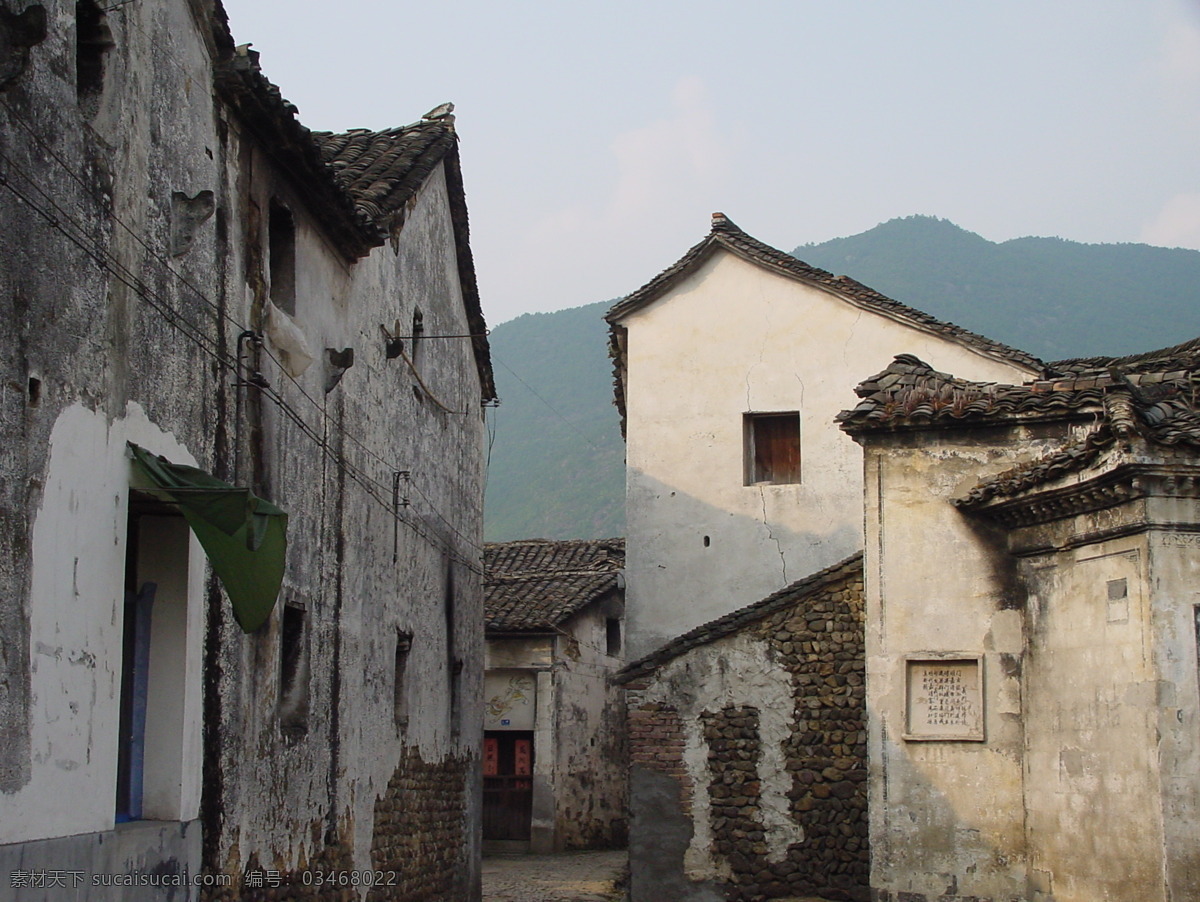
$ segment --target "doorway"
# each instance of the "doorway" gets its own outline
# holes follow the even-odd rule
[[[497,841],[530,841],[533,788],[533,731],[485,731],[484,746],[483,839]]]

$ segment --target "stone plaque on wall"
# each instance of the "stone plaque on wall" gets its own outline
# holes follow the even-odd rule
[[[984,740],[983,717],[982,656],[955,656],[941,657],[911,657],[906,662],[906,684],[907,720],[904,738],[911,741],[980,741]]]

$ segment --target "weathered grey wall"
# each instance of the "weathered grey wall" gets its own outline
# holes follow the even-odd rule
[[[1200,719],[1196,640],[1196,495],[1192,454],[1133,442],[1114,446],[1093,469],[1070,473],[968,516],[949,504],[983,479],[1060,444],[1083,425],[1065,420],[1057,424],[980,433],[947,429],[874,436],[867,440],[867,664],[870,719],[872,884],[879,900],[977,899],[1034,902],[1093,902],[1098,899],[1170,900],[1197,896],[1200,880],[1194,838],[1200,812],[1200,766],[1192,737]],[[983,730],[977,741],[908,734],[905,660],[945,654],[981,660]],[[952,549],[953,566],[928,549]]]
[[[1017,436],[1011,448],[994,436],[962,440],[932,432],[916,438],[886,437],[866,449],[866,534],[865,559],[870,782],[871,885],[882,893],[909,892],[915,898],[970,897],[992,900],[1023,899],[1026,889],[1026,843],[1021,812],[1024,801],[1024,728],[1021,681],[1023,638],[1022,597],[1002,538],[974,524],[948,503],[983,479],[1045,449],[1051,437]],[[906,661],[908,657],[944,655],[983,655],[983,741],[918,741],[907,739]]]
[[[564,626],[567,634],[556,638],[559,664],[555,673],[555,846],[557,850],[623,848],[627,835],[627,775],[624,691],[611,681],[621,662],[620,656],[608,656],[606,645],[606,619],[623,615],[620,601],[613,599],[590,606]]]
[[[218,585],[195,571],[187,641],[183,803],[203,820],[203,867],[233,876],[235,885],[211,898],[267,897],[242,883],[245,870],[261,866],[298,882],[307,868],[396,870],[410,899],[478,898],[479,743],[482,643],[479,555],[483,473],[479,377],[469,341],[428,341],[419,353],[419,382],[402,359],[386,360],[380,327],[409,322],[419,305],[429,336],[470,332],[464,309],[445,176],[439,166],[410,204],[403,230],[357,263],[345,260],[321,232],[320,213],[304,206],[291,179],[249,129],[213,98],[210,5],[202,1],[123,5],[106,16],[112,38],[101,92],[76,97],[74,2],[47,0],[48,34],[0,101],[0,283],[2,363],[0,474],[0,626],[5,636],[0,675],[0,842],[37,856],[35,841],[112,831],[128,474],[125,439],[257,490],[289,511],[291,544],[281,601],[267,626],[247,637],[236,628]],[[238,333],[265,327],[267,216],[272,197],[291,208],[297,229],[297,324],[317,359],[294,383],[281,371],[282,349],[268,344],[245,356],[272,386],[267,392],[237,384]],[[280,685],[280,617],[284,602],[306,609],[307,714],[288,730]],[[394,718],[394,666],[397,631],[412,633],[406,725]],[[355,364],[328,394],[326,349],[355,348]],[[201,870],[200,845],[190,839],[179,852],[192,874]],[[389,510],[394,475],[400,470],[403,507],[399,523]],[[180,201],[212,191],[211,219]]]

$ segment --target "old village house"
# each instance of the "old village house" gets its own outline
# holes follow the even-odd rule
[[[0,366],[0,630],[0,868],[6,875],[51,870],[70,881],[95,875],[151,875],[185,884],[202,874],[210,889],[86,886],[78,899],[342,897],[321,874],[357,873],[372,897],[436,901],[478,898],[479,708],[482,693],[481,516],[483,473],[481,404],[495,395],[472,261],[454,121],[445,105],[410,125],[382,132],[311,133],[260,70],[256,53],[235,46],[218,0],[117,4],[10,1],[0,12]],[[43,897],[28,875],[16,898]]]
[[[1180,899],[1200,894],[1193,837],[1200,805],[1200,762],[1192,749],[1200,699],[1197,683],[1196,492],[1195,342],[1136,357],[1047,363],[933,318],[755,241],[718,213],[708,238],[608,313],[627,448],[629,666],[624,671],[630,728],[631,899],[758,899],[803,896],[887,902],[1092,902],[1098,899]],[[844,412],[858,383],[862,404]]]
[[[623,587],[624,543],[622,539],[553,541],[538,539],[486,544],[484,593],[486,637],[483,840],[490,848],[531,850],[536,853],[622,847],[626,837],[625,723],[623,693],[613,680],[623,661],[624,592]]]

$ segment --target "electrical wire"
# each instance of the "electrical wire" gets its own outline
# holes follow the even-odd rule
[[[0,174],[0,187],[6,187],[23,203],[44,219],[49,225],[81,250],[99,266],[129,288],[185,337],[220,365],[241,377],[240,365],[197,325],[170,308],[170,303],[146,284],[106,249],[92,247],[86,231],[31,176],[0,150],[0,157],[8,171],[15,172],[53,208],[54,212],[14,185],[6,172]],[[277,391],[271,390],[272,399],[287,416],[300,427],[303,434],[315,443],[336,462],[347,467],[347,473],[373,499],[425,541],[447,554],[471,571],[483,575],[479,564],[458,552],[448,541],[429,533],[393,507],[370,486],[381,487],[378,482],[331,449],[323,436],[317,434]],[[168,265],[110,210],[106,209],[108,217],[119,224],[145,248],[165,265],[168,272],[186,285],[219,314],[224,312],[198,289]],[[338,432],[386,466],[391,465],[346,430],[336,426]],[[293,379],[304,396],[328,419],[328,413]],[[481,548],[455,529],[454,533],[480,554]],[[430,503],[433,512],[450,526],[449,521]],[[64,220],[81,234],[74,234],[63,226]],[[68,168],[57,154],[52,154],[61,166]],[[224,315],[232,323],[240,328],[236,320]]]
[[[5,105],[23,128],[93,200],[100,201],[107,215],[163,266],[170,275],[186,286],[221,318],[225,319],[240,333],[247,330],[245,325],[232,317],[201,290],[170,265],[170,261],[159,253],[118,217],[108,204],[96,197],[92,189],[37,133],[23,115],[5,100]],[[263,344],[262,348],[278,367],[280,372],[290,380],[300,393],[328,422],[329,417],[324,405],[317,401],[287,370],[269,348]],[[352,443],[392,471],[405,469],[385,460],[351,433],[336,425],[333,427]],[[416,486],[418,490],[429,504],[435,515],[477,554],[482,555],[482,547],[464,535],[435,507],[427,496]],[[454,411],[444,405],[431,393],[407,355],[403,355],[406,362],[431,400],[447,412],[464,415],[468,411]],[[36,184],[29,176],[21,173],[36,188]],[[39,190],[53,205],[53,199]],[[264,143],[260,137],[260,144],[269,147],[269,143]],[[70,216],[55,205],[64,216]],[[202,337],[208,337],[197,330]]]
[[[524,380],[496,354],[494,348],[491,351],[491,359],[498,363],[523,385],[540,401],[566,424],[582,439],[598,451],[603,450],[574,425],[568,418],[543,397]]]

